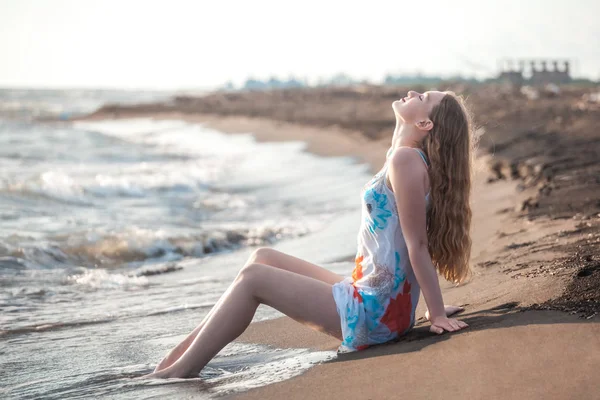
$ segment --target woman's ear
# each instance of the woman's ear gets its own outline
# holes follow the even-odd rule
[[[417,128],[421,130],[430,131],[433,127],[433,122],[429,119],[425,119],[427,120],[422,120],[416,123]]]

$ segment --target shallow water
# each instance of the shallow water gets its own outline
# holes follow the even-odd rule
[[[228,135],[181,121],[126,120],[90,123],[38,123],[28,119],[0,118],[0,367],[1,395],[12,398],[87,398],[101,394],[113,398],[216,396],[282,380],[300,373],[313,364],[335,356],[330,352],[311,352],[301,349],[285,350],[235,342],[223,350],[202,372],[199,379],[180,382],[135,381],[131,378],[150,372],[163,355],[196,326],[215,303],[256,246],[270,246],[330,268],[341,274],[348,274],[354,265],[334,260],[354,254],[360,218],[359,188],[370,178],[367,167],[348,157],[324,158],[307,153],[303,142],[257,143],[251,134]],[[275,310],[260,306],[254,321],[280,316]]]

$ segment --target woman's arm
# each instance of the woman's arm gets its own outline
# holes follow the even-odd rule
[[[393,155],[389,171],[390,182],[393,189],[402,230],[408,249],[410,259],[415,275],[420,286],[432,317],[445,316],[444,305],[437,275],[427,248],[428,242],[426,232],[426,212],[424,176],[426,170],[416,151],[410,148],[398,148]]]
[[[425,179],[426,169],[419,155],[413,148],[399,148],[394,153],[390,162],[389,177],[393,188],[401,226],[408,249],[410,260],[416,277],[428,307],[433,332],[442,333],[444,329],[451,331],[456,330],[467,325],[463,322],[447,318],[437,274],[429,254],[426,227]]]

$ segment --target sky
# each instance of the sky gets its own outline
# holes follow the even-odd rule
[[[360,1],[314,0],[293,1],[223,0],[0,0],[0,86],[7,87],[192,89],[213,88],[230,80],[238,86],[248,78],[265,79],[274,76],[284,80],[292,76],[313,82],[342,72],[356,78],[379,82],[388,73],[452,75],[459,74],[469,77],[489,77],[498,73],[498,60],[504,58],[532,57],[568,58],[574,60],[573,75],[600,80],[600,0],[493,0]]]

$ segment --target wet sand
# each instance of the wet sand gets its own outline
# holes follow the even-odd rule
[[[440,280],[445,304],[465,305],[465,311],[458,316],[470,325],[468,329],[439,336],[428,332],[429,325],[422,318],[426,306],[422,296],[417,309],[418,323],[412,331],[395,343],[378,346],[316,366],[300,377],[237,395],[242,398],[400,398],[465,398],[594,398],[600,389],[597,373],[600,363],[600,326],[597,318],[600,261],[596,250],[600,241],[600,217],[596,212],[595,195],[600,192],[593,183],[596,165],[593,158],[598,151],[598,133],[587,130],[577,123],[571,136],[549,133],[538,127],[538,134],[518,138],[518,126],[526,118],[505,115],[494,118],[496,127],[488,125],[487,133],[497,151],[491,152],[484,141],[472,197],[473,219],[472,281],[459,286]],[[93,118],[145,116],[180,118],[203,123],[220,131],[232,133],[253,132],[258,140],[306,140],[309,145],[307,150],[320,155],[351,155],[370,165],[373,174],[381,167],[392,137],[393,121],[381,132],[348,129],[352,124],[325,124],[312,121],[283,121],[274,110],[272,119],[242,108],[229,112],[191,112],[187,109],[129,109],[98,112]],[[339,343],[335,339],[310,330],[286,317],[253,324],[238,340],[284,347],[303,347],[334,350]],[[560,146],[570,149],[588,149],[578,160]],[[538,146],[547,153],[543,162],[534,163]],[[531,114],[543,122],[549,116],[533,107]],[[597,115],[593,109],[586,121],[593,125]],[[540,307],[568,311],[540,311]]]

